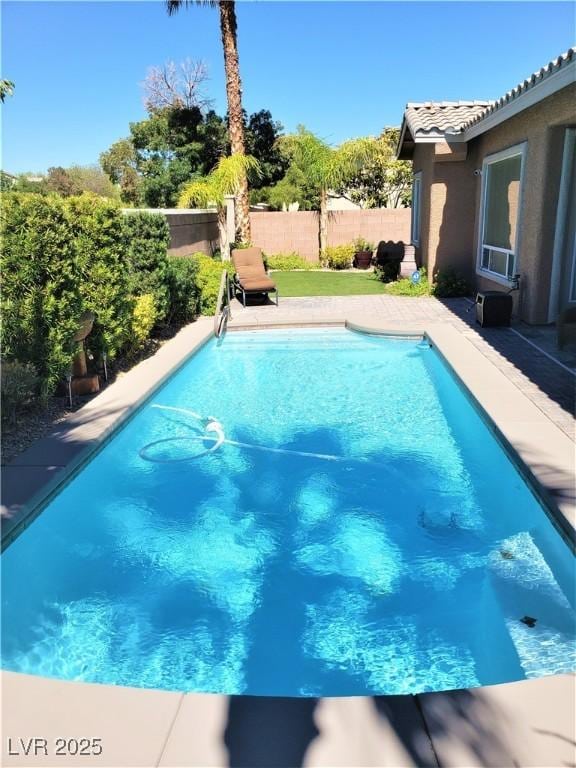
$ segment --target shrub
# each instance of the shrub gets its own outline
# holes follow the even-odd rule
[[[128,278],[129,291],[134,296],[150,293],[154,296],[158,322],[165,320],[169,312],[170,301],[168,279],[168,263],[167,250],[170,240],[169,227],[163,214],[136,212],[124,215],[124,234],[127,242]]]
[[[90,348],[97,352],[105,351],[110,358],[114,357],[131,336],[132,301],[129,293],[128,276],[126,267],[127,247],[123,232],[124,218],[119,206],[113,202],[87,193],[77,197],[69,197],[66,202],[67,213],[74,242],[77,262],[81,276],[79,287],[84,309],[93,312],[96,318],[89,340]]]
[[[320,260],[323,265],[335,270],[346,269],[351,267],[355,251],[353,245],[342,245],[338,246],[329,246],[321,253]]]
[[[196,258],[190,257],[168,256],[168,269],[170,304],[168,323],[184,324],[193,321],[200,312],[200,289],[198,282],[199,263]]]
[[[132,328],[132,344],[134,349],[140,348],[149,337],[157,321],[157,312],[154,295],[150,293],[138,296],[135,300],[133,309],[131,326]]]
[[[384,261],[377,265],[376,272],[378,279],[385,283],[389,283],[397,280],[399,273],[400,265],[401,261],[396,259],[388,261]]]
[[[63,200],[57,196],[15,193],[5,196],[1,210],[0,233],[2,238],[3,316],[1,339],[4,354],[7,358],[32,363],[37,370],[42,394],[51,394],[69,369],[75,349],[73,340],[83,310],[80,286],[81,276],[77,267],[77,254],[73,244],[73,235]]]
[[[77,345],[73,341],[83,311],[91,311],[97,316],[88,343],[92,351],[106,351],[111,358],[136,338],[136,346],[151,334],[150,321],[157,324],[172,313],[183,319],[195,315],[199,289],[193,282],[192,267],[183,267],[175,278],[170,270],[166,251],[170,233],[163,215],[138,213],[123,215],[115,202],[89,194],[63,199],[59,196],[28,193],[11,193],[4,196],[0,221],[0,235],[2,239],[3,319],[0,338],[6,360],[33,364],[38,377],[40,394],[49,395],[70,369]],[[174,295],[175,308],[170,304]]]
[[[32,401],[37,391],[39,379],[36,369],[31,363],[22,363],[16,360],[10,361],[2,361],[1,370],[1,393],[2,415],[15,420],[18,410]]]
[[[269,269],[280,271],[301,270],[311,270],[320,268],[320,263],[311,263],[295,252],[290,253],[282,253],[264,256],[265,261]]]
[[[362,252],[374,251],[375,247],[374,244],[364,239],[364,238],[360,236],[353,241],[353,245],[355,253]]]
[[[403,278],[394,282],[389,283],[386,287],[386,293],[399,296],[429,296],[431,293],[431,287],[428,281],[425,268],[419,268],[421,278],[420,282],[415,284],[408,278]]]
[[[436,275],[436,281],[433,287],[433,294],[438,297],[445,298],[461,297],[470,295],[471,289],[467,280],[452,267],[447,267],[438,271]]]
[[[231,262],[224,262],[218,261],[203,253],[197,253],[192,256],[196,261],[198,265],[197,281],[200,297],[200,313],[203,315],[211,315],[215,314],[222,272],[226,269],[230,272],[232,268]]]

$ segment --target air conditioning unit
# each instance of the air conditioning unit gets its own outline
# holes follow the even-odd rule
[[[499,291],[483,291],[476,294],[476,321],[483,327],[510,326],[513,304],[513,299],[510,294]]]

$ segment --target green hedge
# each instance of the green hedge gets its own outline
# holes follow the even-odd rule
[[[268,269],[281,271],[300,270],[309,270],[320,269],[321,265],[317,262],[313,263],[306,260],[295,251],[290,253],[283,253],[268,255],[264,256]]]
[[[447,267],[436,272],[433,290],[433,294],[440,298],[450,298],[468,296],[472,293],[471,287],[465,277],[452,267]]]
[[[78,329],[80,316],[87,310],[95,312],[96,320],[88,341],[91,351],[107,353],[110,358],[140,346],[152,329],[150,324],[181,323],[194,319],[200,309],[200,265],[196,262],[179,263],[166,257],[170,231],[163,215],[143,213],[124,215],[116,203],[90,194],[64,199],[58,196],[7,192],[3,197],[0,224],[0,236],[2,240],[3,318],[0,338],[3,356],[7,361],[31,364],[38,375],[38,392],[51,394],[70,369],[76,346],[72,340]],[[202,279],[208,305],[209,283],[206,266]]]
[[[160,214],[141,212],[137,212],[124,215],[124,228],[127,245],[127,255],[129,266],[129,290],[132,295],[153,294],[155,301],[158,322],[166,319],[170,311],[169,278],[168,274],[169,270],[167,252],[170,240],[169,227],[164,216]]]
[[[419,283],[413,283],[410,278],[401,278],[393,282],[388,282],[386,286],[386,293],[391,295],[402,296],[429,296],[432,291],[432,287],[429,283],[427,273],[424,267],[419,268],[421,278]]]
[[[199,252],[192,255],[198,265],[197,282],[199,290],[199,308],[202,315],[211,315],[215,314],[222,272],[226,269],[231,273],[232,267],[232,263],[218,261],[207,255]]]
[[[7,194],[3,196],[0,225],[2,244],[1,268],[3,285],[3,319],[1,337],[3,355],[8,359],[33,364],[39,376],[41,394],[50,394],[69,369],[75,345],[72,339],[78,328],[83,305],[79,284],[79,271],[73,233],[66,206],[61,197],[34,194]]]
[[[111,359],[130,341],[133,306],[132,293],[129,288],[129,276],[126,268],[128,251],[125,233],[125,217],[114,202],[88,194],[69,198],[66,202],[79,271],[78,287],[83,303],[83,309],[94,312],[96,320],[89,339],[91,349],[96,352],[105,351]]]
[[[320,255],[320,261],[322,265],[335,270],[346,269],[351,268],[355,250],[353,245],[341,245],[337,246],[328,246]]]
[[[168,272],[170,303],[170,313],[167,321],[172,324],[183,324],[191,322],[200,314],[201,290],[198,283],[199,263],[197,259],[193,257],[168,256]]]

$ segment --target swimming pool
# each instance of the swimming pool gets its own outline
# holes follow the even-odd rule
[[[2,559],[2,667],[57,678],[185,691],[304,696],[413,693],[492,684],[569,671],[574,668],[574,594],[571,553],[534,496],[435,352],[424,342],[378,338],[341,330],[230,332],[221,343],[209,342],[154,395],[5,552]]]

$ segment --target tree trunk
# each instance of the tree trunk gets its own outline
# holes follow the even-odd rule
[[[320,201],[319,224],[319,242],[321,255],[327,246],[327,232],[328,218],[327,195],[327,190],[323,189],[320,192]]]
[[[242,92],[237,44],[237,24],[234,0],[220,0],[219,5],[221,34],[224,53],[230,141],[232,154],[245,155],[244,125],[241,96]],[[237,196],[236,217],[236,226],[241,240],[247,243],[251,241],[248,188],[247,178],[243,179]]]

